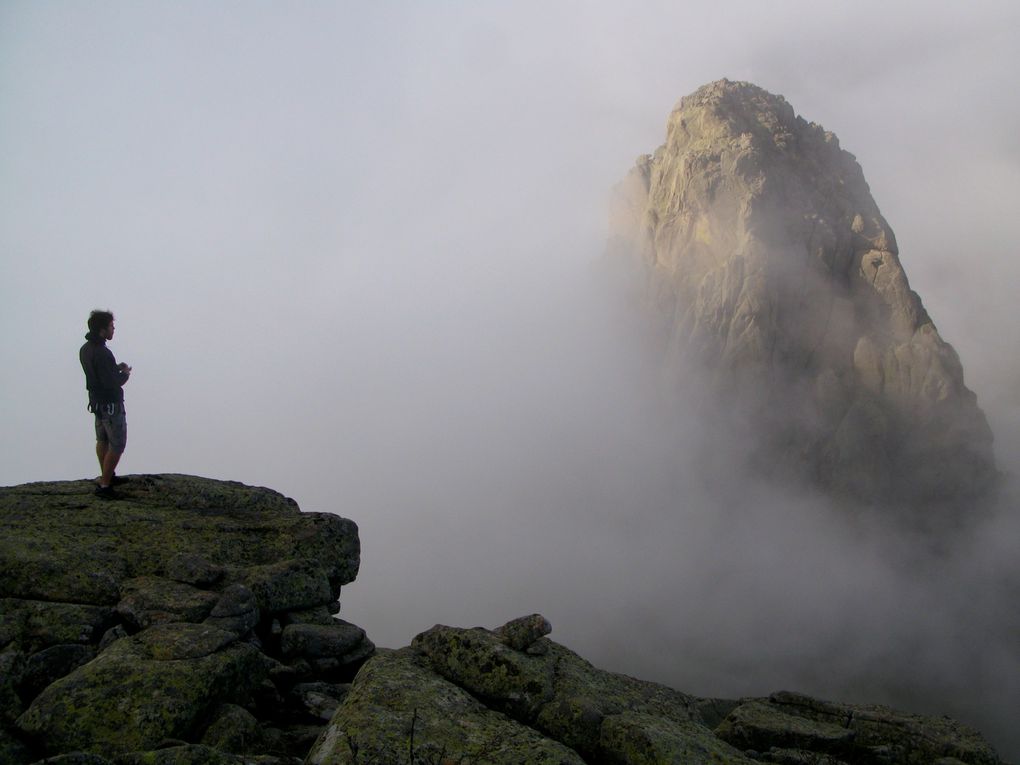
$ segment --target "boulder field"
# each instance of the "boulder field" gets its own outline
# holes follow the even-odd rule
[[[551,624],[539,614],[517,618],[496,629],[435,626],[399,650],[376,649],[361,628],[338,618],[340,592],[358,573],[360,549],[357,525],[333,514],[301,512],[294,501],[268,489],[183,475],[132,476],[118,502],[97,499],[88,480],[0,487],[0,764],[62,763],[66,765],[331,764],[753,763],[921,763],[994,765],[1001,760],[977,732],[947,718],[923,717],[882,707],[831,703],[784,691],[757,699],[709,699],[602,670],[549,638]]]

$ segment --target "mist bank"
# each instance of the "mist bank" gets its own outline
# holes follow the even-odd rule
[[[749,464],[750,441],[736,436],[728,413],[668,398],[653,333],[621,284],[595,266],[548,277],[543,298],[523,306],[494,292],[475,294],[476,320],[434,334],[404,375],[374,378],[370,354],[386,347],[345,347],[343,373],[321,380],[341,391],[363,390],[365,405],[298,411],[316,419],[324,442],[306,470],[330,480],[305,507],[337,511],[359,521],[364,552],[362,574],[342,595],[343,613],[363,626],[378,644],[396,647],[435,623],[494,626],[511,613],[543,612],[565,642],[599,665],[703,695],[753,695],[782,687],[850,701],[877,701],[965,719],[984,731],[1005,752],[1016,747],[1007,710],[1016,707],[1014,618],[1007,608],[1020,575],[1008,543],[1019,530],[1011,484],[996,505],[940,543],[883,515],[882,508],[853,512],[816,492],[762,475]]]

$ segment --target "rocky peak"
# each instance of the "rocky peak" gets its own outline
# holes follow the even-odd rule
[[[723,132],[730,138],[746,136],[766,144],[790,139],[801,120],[782,96],[774,95],[750,83],[734,82],[724,79],[704,86],[694,93],[684,97],[670,115],[667,125],[668,144],[676,132],[709,140]]]
[[[643,297],[662,330],[665,365],[677,386],[689,387],[693,377],[705,381],[720,401],[754,424],[758,456],[766,455],[770,473],[779,461],[833,492],[872,502],[897,502],[914,507],[966,503],[987,489],[995,477],[991,432],[972,392],[965,386],[959,356],[942,338],[907,279],[892,230],[879,211],[857,161],[830,132],[797,116],[786,100],[751,84],[720,80],[682,99],[668,119],[666,144],[640,159],[615,192],[611,222],[610,253],[637,260],[645,271]]]

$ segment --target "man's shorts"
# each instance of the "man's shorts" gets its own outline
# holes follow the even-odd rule
[[[96,439],[98,443],[107,443],[109,449],[117,453],[122,453],[126,449],[127,435],[126,413],[123,404],[96,404],[95,421]]]

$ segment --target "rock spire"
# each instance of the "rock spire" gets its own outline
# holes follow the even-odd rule
[[[643,155],[616,190],[612,207],[610,253],[638,259],[643,268],[643,297],[662,328],[666,365],[676,385],[703,379],[738,420],[754,423],[756,461],[803,471],[811,481],[836,494],[870,502],[897,502],[916,507],[961,506],[988,489],[995,477],[991,431],[964,379],[959,356],[941,337],[917,294],[910,289],[893,233],[873,199],[859,164],[831,132],[796,115],[786,100],[751,84],[720,80],[682,99],[668,119],[666,142],[651,155]]]

